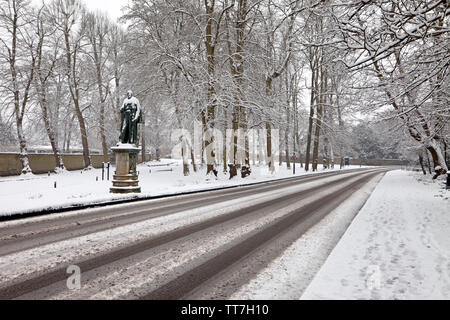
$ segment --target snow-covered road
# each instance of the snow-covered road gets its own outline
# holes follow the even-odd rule
[[[184,297],[208,299],[229,298],[304,234],[363,186],[384,173],[379,168],[359,171],[303,177],[297,179],[198,194],[86,210],[70,213],[0,223],[0,298],[90,299],[121,298],[174,299]],[[68,265],[78,265],[81,270],[82,285],[80,290],[68,290],[66,283],[68,277],[67,270]]]

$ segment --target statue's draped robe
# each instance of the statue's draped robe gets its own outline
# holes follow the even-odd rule
[[[137,128],[141,118],[141,109],[140,104],[138,98],[132,97],[124,100],[123,104],[120,110],[121,112],[121,132],[120,139],[121,143],[127,144],[136,144],[138,135]]]

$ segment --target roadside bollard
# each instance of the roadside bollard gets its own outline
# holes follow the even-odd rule
[[[295,152],[294,152],[291,158],[291,159],[293,162],[293,175],[295,175],[296,171],[296,163],[297,157]]]
[[[55,190],[57,188],[57,184],[55,180],[54,185]]]
[[[109,172],[110,167],[110,163],[104,163],[103,161],[102,166],[102,181],[106,180],[105,179],[105,169],[107,169],[107,178],[108,182],[110,180],[109,176],[110,176]]]
[[[447,176],[446,189],[449,190],[450,190],[450,175],[448,172]]]

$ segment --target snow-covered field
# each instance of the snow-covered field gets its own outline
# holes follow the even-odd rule
[[[394,171],[388,173],[376,188],[374,192],[304,293],[301,299],[450,299],[450,191],[443,190],[443,180],[432,182],[430,178],[414,172]]]
[[[271,174],[266,166],[252,166],[252,175],[243,180],[239,175],[230,181],[228,176],[220,172],[218,179],[212,179],[205,176],[205,169],[196,173],[192,172],[188,177],[183,176],[181,162],[174,160],[164,159],[159,162],[150,162],[138,165],[139,177],[139,184],[142,189],[142,193],[138,195],[114,195],[109,193],[109,189],[112,185],[112,181],[102,181],[102,170],[98,169],[64,172],[56,174],[52,174],[5,177],[0,177],[0,216],[43,211],[45,210],[65,208],[80,205],[86,205],[140,197],[141,198],[202,190],[260,182],[289,177],[293,176],[292,170],[288,170],[285,166],[276,166],[276,174]],[[297,163],[296,175],[298,176],[306,174]],[[110,170],[110,180],[115,169],[113,166]],[[359,168],[359,165],[345,168],[352,169]],[[334,170],[340,170],[337,165]]]

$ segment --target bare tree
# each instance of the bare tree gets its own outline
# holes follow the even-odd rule
[[[99,126],[102,148],[104,162],[109,162],[108,148],[106,139],[105,128],[105,111],[106,101],[108,97],[109,89],[109,78],[105,76],[109,52],[107,52],[108,48],[108,42],[107,44],[111,23],[106,15],[98,13],[87,13],[85,17],[86,29],[86,36],[90,45],[88,51],[88,53],[92,60],[95,66],[96,82],[97,83],[98,97],[100,103]]]
[[[387,102],[394,108],[393,116],[401,120],[408,130],[410,136],[428,150],[432,156],[435,168],[435,179],[448,170],[442,150],[442,131],[449,119],[448,96],[448,87],[442,84],[448,83],[448,74],[449,45],[444,36],[449,30],[446,19],[450,12],[448,1],[436,1],[427,2],[419,1],[398,2],[394,1],[357,1],[344,9],[345,14],[335,17],[339,24],[342,42],[348,50],[354,52],[353,59],[347,62],[348,67],[353,70],[363,71],[372,70],[374,76],[378,81],[378,88],[382,90],[387,99],[380,99],[377,104],[381,106]]]
[[[42,116],[47,134],[51,145],[55,160],[56,168],[64,169],[64,165],[62,159],[56,136],[55,131],[51,123],[51,116],[49,111],[48,100],[49,83],[53,75],[56,64],[59,57],[59,42],[60,38],[57,36],[53,43],[47,41],[55,31],[49,26],[48,15],[46,17],[46,7],[44,6],[39,10],[36,22],[36,31],[38,38],[36,49],[36,68],[35,83],[36,93],[42,112]],[[45,51],[49,51],[49,53],[45,55]],[[48,47],[52,46],[53,51]]]
[[[85,17],[84,9],[78,0],[55,0],[49,7],[54,23],[58,30],[62,33],[64,41],[66,77],[69,90],[73,103],[80,130],[81,140],[83,151],[84,164],[86,168],[91,165],[86,122],[81,107],[81,82],[83,78],[81,75],[82,71],[79,64],[83,37],[84,37],[85,27],[84,21]]]
[[[26,0],[9,0],[7,1],[2,1],[0,5],[0,32],[1,36],[0,40],[1,48],[0,59],[9,66],[9,78],[7,90],[12,96],[18,141],[20,150],[19,156],[22,164],[22,174],[32,173],[29,163],[26,141],[23,128],[24,115],[30,98],[30,91],[32,87],[36,62],[36,58],[34,50],[35,44],[35,39],[33,34],[28,30],[32,30],[31,23],[35,19],[34,15]]]

